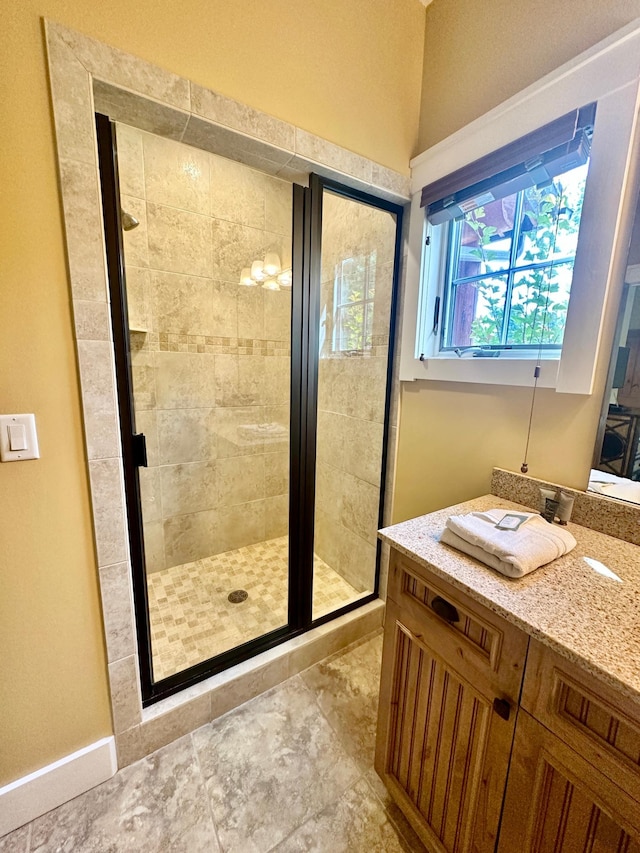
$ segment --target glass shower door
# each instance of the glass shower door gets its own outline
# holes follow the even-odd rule
[[[147,466],[138,468],[154,682],[162,680],[286,626],[288,594],[288,493],[289,467],[292,184],[208,152],[120,124],[117,131],[131,371],[135,431],[146,436]]]
[[[318,392],[317,417],[315,534],[314,543],[313,614],[314,620],[375,591],[378,547],[376,534],[380,524],[383,464],[397,223],[396,214],[376,205],[323,187],[320,282]]]

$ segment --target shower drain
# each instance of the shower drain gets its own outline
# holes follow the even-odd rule
[[[231,592],[228,596],[228,601],[232,603],[240,603],[244,601],[248,598],[248,592],[244,590],[240,589]]]

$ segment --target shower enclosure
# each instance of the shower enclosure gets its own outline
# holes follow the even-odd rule
[[[97,123],[127,504],[143,700],[147,704],[376,597],[380,554],[375,533],[381,521],[389,399],[394,299],[402,208],[312,176],[309,189],[210,152],[99,117]]]

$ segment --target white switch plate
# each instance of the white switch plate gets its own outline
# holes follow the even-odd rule
[[[5,462],[35,459],[40,458],[34,414],[16,414],[14,415],[0,415],[0,461]],[[9,426],[18,424],[23,425],[25,430],[27,450],[11,451],[10,446],[10,437]]]

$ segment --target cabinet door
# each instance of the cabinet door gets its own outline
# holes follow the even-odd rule
[[[640,807],[628,794],[522,710],[519,714],[498,849],[499,853],[635,853],[640,853]]]
[[[498,707],[503,716],[494,710],[495,695],[480,685],[471,685],[433,649],[421,632],[425,628],[408,621],[393,602],[388,602],[386,620],[376,759],[376,768],[390,792],[431,852],[443,853],[494,853],[514,728],[514,712],[506,701]]]

